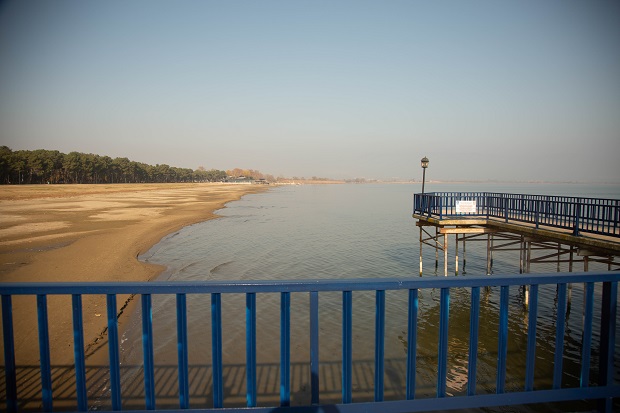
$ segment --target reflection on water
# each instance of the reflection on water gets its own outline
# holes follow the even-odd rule
[[[411,216],[412,195],[418,188],[412,185],[327,185],[277,188],[267,193],[250,195],[219,212],[226,218],[188,227],[168,237],[142,257],[145,261],[168,265],[168,269],[160,278],[175,280],[320,279],[343,278],[418,277],[419,257],[418,230]],[[259,405],[277,405],[279,391],[279,336],[280,298],[278,294],[264,294],[257,297],[257,347]],[[223,330],[223,359],[225,367],[225,406],[245,404],[245,295],[222,295]],[[320,293],[320,385],[322,402],[339,402],[341,389],[342,293]],[[354,292],[353,297],[353,401],[372,401],[374,384],[374,292]],[[407,291],[387,291],[386,295],[385,344],[385,399],[403,399],[405,390],[407,307]],[[197,369],[190,379],[192,387],[204,389],[204,394],[192,396],[191,407],[210,407],[211,328],[210,296],[189,296],[188,301],[189,366],[207,366],[207,370]],[[416,397],[434,397],[436,389],[439,312],[439,290],[421,290],[419,294]],[[448,394],[466,395],[469,340],[470,290],[452,289],[449,326]],[[309,403],[309,294],[298,293],[291,296],[291,317],[292,405]],[[499,288],[481,289],[480,328],[477,394],[494,393],[497,364]],[[557,297],[555,286],[544,286],[539,289],[535,389],[551,388],[552,379]],[[505,391],[521,390],[524,386],[528,315],[524,308],[523,290],[512,287],[510,291],[508,359]],[[174,297],[155,296],[153,302],[156,366],[176,365],[176,318]],[[574,386],[579,382],[583,286],[573,285],[571,311],[566,320],[564,384]],[[140,318],[137,314],[123,337],[122,350],[124,366],[140,366],[142,357]],[[486,243],[467,243],[467,275],[483,275],[486,271]],[[592,187],[572,186],[569,194],[564,187],[468,188],[461,186],[457,190],[480,190],[598,196],[577,193],[575,188],[592,192]],[[518,252],[498,252],[494,257],[494,274],[518,273]],[[424,248],[425,276],[435,276],[435,250]],[[532,272],[556,272],[556,264],[536,264]],[[124,373],[124,381],[142,377],[141,367],[134,367],[135,374]],[[595,326],[592,349],[598,348],[599,328]],[[605,266],[592,263],[589,270],[606,270]],[[598,366],[598,354],[592,353],[592,366]],[[453,272],[454,251],[450,251],[449,262]],[[526,406],[502,411],[529,411]],[[449,191],[456,189],[445,186],[434,190]],[[595,315],[600,309],[600,302],[595,304]],[[616,356],[616,372],[620,371]],[[571,409],[580,409],[573,402]]]

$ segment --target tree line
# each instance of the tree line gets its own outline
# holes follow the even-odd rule
[[[195,170],[188,168],[179,168],[163,164],[151,165],[130,160],[126,158],[103,156],[77,152],[63,153],[56,150],[21,150],[13,151],[6,146],[0,146],[0,184],[56,184],[60,183],[71,184],[126,183],[142,183],[217,182],[227,180],[227,172],[215,169],[207,170],[203,167],[199,167]]]
[[[270,182],[274,182],[279,181],[273,175],[261,173],[260,171],[251,169],[246,169],[236,168],[231,170],[227,170],[226,173],[230,178],[238,179],[242,178],[254,180],[265,180]],[[278,179],[284,179],[283,177]]]

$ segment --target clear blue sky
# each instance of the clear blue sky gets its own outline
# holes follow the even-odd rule
[[[15,150],[43,148],[121,156],[142,162],[192,168],[253,168],[273,175],[421,179],[420,158],[429,156],[428,179],[560,180],[620,182],[620,2],[591,0],[351,1],[0,1],[0,143]]]

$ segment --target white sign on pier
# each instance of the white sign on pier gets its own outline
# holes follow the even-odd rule
[[[474,200],[457,200],[456,203],[456,213],[464,213],[462,214],[469,213],[476,213],[476,201]]]

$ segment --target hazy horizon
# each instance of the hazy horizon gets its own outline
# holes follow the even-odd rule
[[[45,149],[91,153],[183,168],[254,169],[276,176],[421,180],[420,158],[430,158],[426,180],[586,182],[616,183],[620,181],[620,2],[603,0],[495,1],[264,1],[105,2],[9,0],[0,4],[0,144],[15,150]]]

